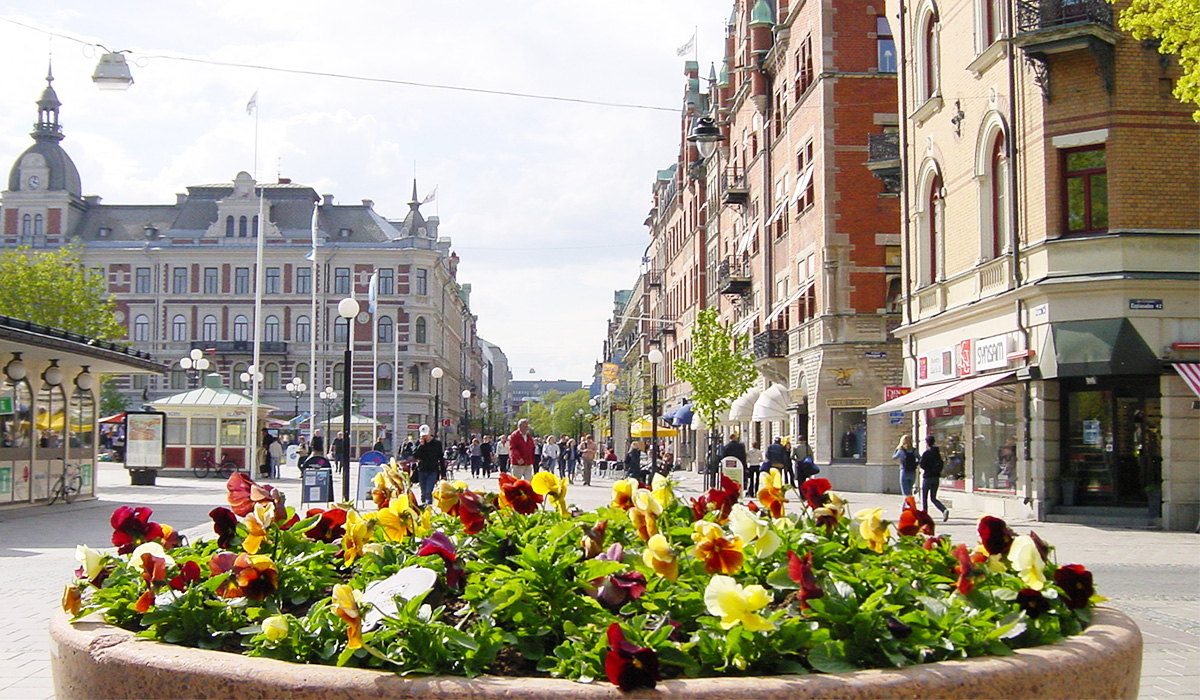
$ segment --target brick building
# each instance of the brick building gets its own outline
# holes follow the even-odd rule
[[[443,367],[442,398],[488,386],[483,374],[482,350],[470,308],[470,285],[457,281],[457,257],[448,238],[439,236],[439,218],[422,215],[415,185],[407,214],[393,220],[377,212],[372,201],[343,205],[309,187],[284,180],[261,184],[242,171],[231,182],[191,186],[171,204],[105,205],[98,196],[83,196],[80,174],[61,144],[60,103],[49,81],[38,103],[33,145],[16,159],[1,198],[4,247],[53,248],[70,243],[81,243],[84,263],[105,277],[132,345],[173,366],[165,379],[140,374],[117,381],[137,404],[186,389],[191,381],[176,362],[194,348],[203,349],[224,386],[245,390],[240,376],[252,361],[255,329],[261,327],[261,400],[272,405],[307,411],[310,396],[294,401],[283,388],[292,377],[300,377],[314,393],[329,385],[342,394],[347,323],[337,315],[337,302],[353,293],[363,304],[363,312],[353,326],[354,363],[351,389],[356,411],[372,414],[389,429],[410,432],[433,415],[432,367]],[[260,228],[265,238],[261,326],[254,319],[255,253]],[[369,279],[378,271],[378,314],[366,313]],[[460,401],[443,401],[442,415],[458,426]],[[314,211],[317,231],[316,264],[310,260]],[[340,415],[340,400],[331,411]]]
[[[904,69],[899,85],[905,192],[903,306],[904,383],[913,393],[873,408],[872,413],[904,412],[916,418],[918,436],[936,435],[950,463],[942,482],[957,502],[997,513],[1045,518],[1120,518],[1136,523],[1158,518],[1169,529],[1194,529],[1200,509],[1200,415],[1184,374],[1200,357],[1200,128],[1170,92],[1180,73],[1177,62],[1118,30],[1113,6],[1103,0],[906,0],[889,3],[888,16],[896,16]]]

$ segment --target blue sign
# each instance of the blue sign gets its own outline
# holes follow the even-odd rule
[[[887,357],[887,351],[868,351],[864,353],[866,358],[875,359],[881,359]]]
[[[382,452],[371,450],[362,454],[360,458],[360,466],[378,466],[389,462],[389,458]]]
[[[902,425],[904,421],[904,415],[903,411],[891,411],[888,415],[890,425]]]

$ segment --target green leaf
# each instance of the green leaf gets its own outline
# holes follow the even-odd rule
[[[841,642],[832,641],[818,645],[811,650],[808,655],[809,664],[816,670],[826,673],[845,673],[860,670],[857,666],[849,662],[846,658]]]
[[[788,572],[787,566],[774,570],[766,579],[767,584],[773,588],[784,590],[795,590],[800,588],[801,585],[792,580]]]
[[[478,651],[479,645],[473,636],[451,627],[444,627],[443,632],[448,640],[462,647],[471,651]]]

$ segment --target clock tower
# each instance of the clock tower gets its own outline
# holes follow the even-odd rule
[[[48,70],[46,87],[37,103],[38,116],[31,135],[35,143],[18,157],[11,169],[6,189],[0,195],[0,206],[3,210],[2,244],[6,247],[22,246],[43,247],[56,247],[65,243],[71,232],[72,225],[78,222],[86,208],[81,192],[80,176],[76,166],[60,144],[64,137],[59,118],[61,104],[52,86],[53,74]]]

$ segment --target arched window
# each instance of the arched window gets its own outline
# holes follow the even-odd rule
[[[249,338],[249,323],[247,317],[243,315],[239,315],[235,317],[233,327],[233,340],[238,341],[247,341]]]
[[[238,362],[233,365],[231,371],[231,381],[230,383],[233,388],[239,390],[248,388],[248,384],[241,379],[241,374],[247,371],[247,364],[243,362]]]
[[[347,343],[348,325],[348,320],[339,316],[335,319],[334,326],[334,343]]]
[[[419,366],[414,364],[410,368],[409,372],[411,391],[419,393],[421,391],[420,384],[421,372]]]
[[[917,86],[916,95],[919,104],[938,94],[939,84],[939,20],[937,11],[931,2],[923,7],[918,15],[916,51],[918,55],[915,64],[918,75],[915,82]]]
[[[23,243],[27,244],[33,235],[32,222],[32,215],[28,214],[25,214],[22,219],[22,227],[21,234],[23,239]]]
[[[252,236],[257,237],[259,232],[259,218],[257,215],[252,218]]]
[[[1009,188],[1008,162],[1004,134],[996,134],[991,150],[990,165],[991,233],[991,244],[990,257],[994,258],[1000,255],[1004,248],[1009,232],[1008,222]]]
[[[313,384],[310,380],[310,371],[308,363],[297,363],[294,368],[293,377],[298,378],[312,389]]]
[[[296,322],[295,337],[295,342],[306,343],[311,342],[311,321],[309,317],[305,315],[297,316]]]
[[[263,340],[267,342],[276,342],[280,341],[280,322],[278,317],[273,315],[268,315],[264,321],[264,336]]]
[[[230,215],[226,217],[225,228],[225,237],[235,237],[235,224],[234,217]]]
[[[974,173],[978,184],[978,223],[980,234],[979,250],[981,262],[993,259],[1001,255],[1009,245],[1011,229],[1010,209],[1010,174],[1007,143],[1008,136],[1005,121],[999,113],[991,111],[985,117],[976,148],[976,156]]]
[[[238,236],[243,238],[247,237],[248,220],[246,216],[241,216],[238,221],[239,227],[238,232]]]
[[[202,339],[206,341],[213,341],[217,340],[218,334],[218,327],[216,317],[212,315],[208,315],[203,318],[202,325]]]
[[[172,320],[171,331],[171,336],[173,341],[183,341],[188,340],[187,319],[182,315],[175,315]]]
[[[265,365],[263,372],[263,385],[266,390],[278,390],[280,387],[280,373],[279,366],[274,363],[269,363]]]
[[[415,338],[414,342],[418,344],[424,344],[428,342],[427,337],[427,325],[425,317],[417,317],[415,324]]]
[[[939,279],[943,218],[942,203],[942,182],[940,174],[935,174],[931,181],[926,194],[926,221],[923,233],[927,241],[925,268],[926,275],[923,281],[927,284],[935,284]]]
[[[44,234],[44,220],[41,214],[34,215],[33,235],[36,243],[41,241],[40,240]]]
[[[379,390],[392,390],[392,368],[390,364],[384,363],[378,366],[376,373],[376,388]]]
[[[344,364],[338,363],[334,365],[332,372],[332,380],[331,384],[336,392],[343,392],[345,388],[344,375]]]
[[[394,324],[390,316],[383,315],[378,318],[378,342],[383,343],[391,343],[393,339]]]
[[[133,334],[133,340],[136,342],[150,342],[150,325],[148,316],[144,315],[139,315],[134,319]]]

